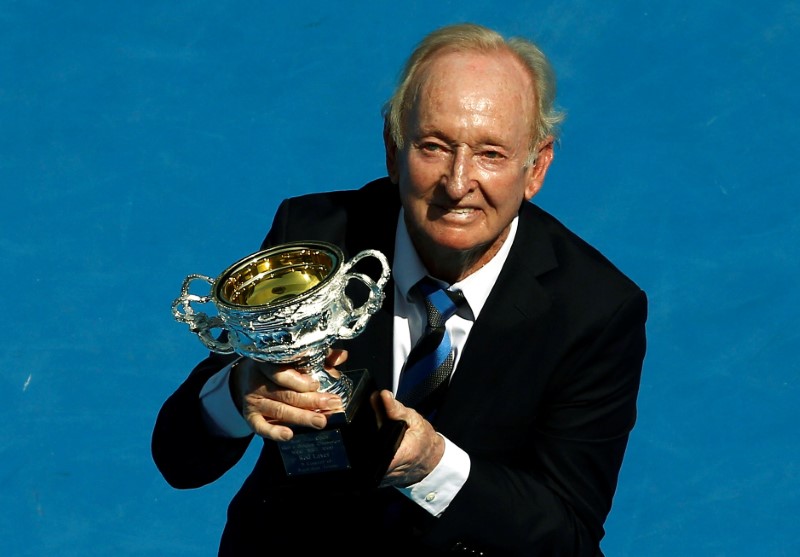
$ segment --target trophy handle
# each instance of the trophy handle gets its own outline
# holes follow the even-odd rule
[[[223,329],[224,322],[220,316],[210,316],[203,312],[195,312],[192,303],[202,304],[211,301],[211,295],[201,296],[189,293],[190,284],[196,280],[201,280],[207,283],[213,288],[215,280],[210,277],[199,274],[191,274],[184,279],[181,290],[181,295],[175,299],[172,305],[173,316],[176,320],[187,324],[191,332],[195,333],[203,344],[212,351],[223,354],[234,353],[234,348],[230,342],[222,342],[216,339],[210,332],[214,329]]]
[[[341,327],[338,332],[338,337],[344,339],[353,338],[361,333],[370,318],[380,307],[384,298],[383,289],[390,276],[390,266],[384,254],[376,250],[364,250],[357,254],[343,266],[342,270],[344,277],[345,284],[352,280],[357,280],[364,284],[369,290],[369,295],[366,301],[360,306],[356,308],[352,308],[351,319],[348,324]],[[362,273],[350,273],[349,270],[359,261],[367,257],[376,257],[382,266],[382,272],[377,281]]]

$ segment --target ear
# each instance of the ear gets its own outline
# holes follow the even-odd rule
[[[530,200],[538,193],[542,186],[548,169],[554,157],[554,137],[548,136],[537,145],[538,154],[534,165],[528,169],[528,174],[526,186],[524,194],[526,200]]]
[[[386,167],[388,175],[392,183],[397,184],[399,180],[397,157],[398,148],[394,140],[391,135],[389,128],[388,121],[384,120],[383,136],[386,159]]]

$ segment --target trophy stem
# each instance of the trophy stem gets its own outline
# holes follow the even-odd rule
[[[337,395],[342,399],[343,408],[347,408],[353,388],[353,381],[346,375],[341,373],[338,378],[331,375],[328,371],[324,369],[324,364],[325,354],[320,354],[309,358],[308,360],[298,367],[311,375],[321,383],[318,392],[326,392]]]

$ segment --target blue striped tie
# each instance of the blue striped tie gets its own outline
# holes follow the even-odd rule
[[[428,323],[424,333],[410,353],[401,373],[397,399],[406,405],[412,407],[425,416],[432,418],[445,393],[454,362],[450,339],[445,328],[445,321],[453,315],[462,304],[466,303],[462,293],[444,290],[429,277],[425,277],[413,287],[424,296],[428,319]]]

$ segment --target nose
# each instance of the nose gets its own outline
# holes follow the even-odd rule
[[[473,166],[470,152],[468,148],[461,146],[455,149],[451,161],[451,167],[449,170],[449,176],[446,177],[445,184],[446,189],[451,198],[455,199],[459,199],[463,197],[471,190],[473,181]]]

